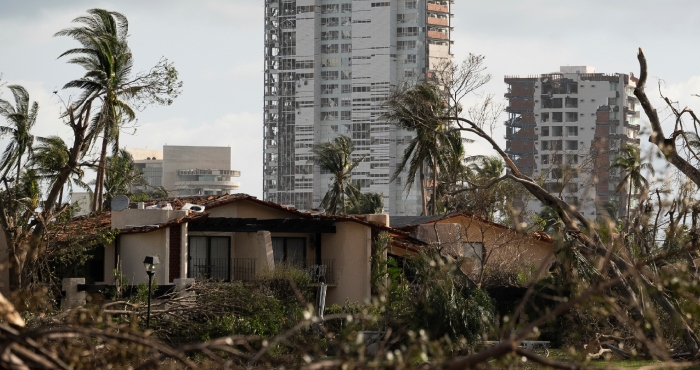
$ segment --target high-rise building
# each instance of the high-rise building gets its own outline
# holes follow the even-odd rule
[[[609,165],[626,144],[638,145],[640,105],[633,93],[637,81],[633,75],[595,73],[595,68],[588,66],[563,66],[559,72],[526,77],[506,76],[504,80],[509,89],[505,95],[508,100],[506,128],[506,151],[523,173],[543,182],[546,189],[577,207],[587,218],[595,218],[606,202],[617,200],[619,216],[626,215],[627,193],[623,191],[616,194],[615,189],[624,174]],[[539,201],[534,200],[521,205],[528,211],[538,212],[543,208]]]
[[[238,190],[240,183],[231,181],[232,177],[240,177],[240,171],[231,170],[231,147],[183,146],[164,145],[163,150],[139,148],[126,148],[134,160],[134,166],[141,171],[149,187],[164,187],[168,192],[169,196],[210,195],[217,195],[230,194]],[[137,189],[148,191],[150,189],[137,187]]]
[[[312,162],[311,148],[316,143],[325,142],[340,135],[351,137],[355,146],[354,157],[368,156],[353,172],[352,180],[358,184],[363,192],[378,192],[384,194],[384,209],[394,215],[417,215],[420,202],[417,184],[409,184],[410,194],[405,191],[406,175],[401,173],[395,181],[389,182],[413,133],[382,121],[382,102],[394,87],[407,81],[411,83],[424,80],[436,64],[451,58],[450,23],[450,0],[265,0],[264,195],[266,200],[305,209],[318,207],[330,184],[332,176],[322,172]]]

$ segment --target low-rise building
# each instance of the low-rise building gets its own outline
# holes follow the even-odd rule
[[[127,148],[128,152],[132,155],[135,167],[141,171],[149,187],[162,187],[167,190],[169,195],[178,197],[196,195],[217,195],[230,194],[238,190],[240,183],[232,181],[232,177],[240,177],[240,171],[231,170],[231,147],[185,146],[164,145],[163,150],[136,148]],[[149,190],[144,187],[138,187],[137,190]]]

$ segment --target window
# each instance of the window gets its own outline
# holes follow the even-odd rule
[[[341,97],[341,106],[344,107],[350,107],[352,106],[352,102],[351,98],[347,97],[343,97],[342,99]]]
[[[568,127],[567,128],[567,136],[577,136],[578,134],[578,127],[576,126],[570,126]]]
[[[574,140],[567,140],[566,143],[566,149],[569,150],[578,150],[578,141]]]
[[[406,37],[417,36],[418,34],[418,27],[399,27],[397,30],[397,36],[400,37]]]
[[[568,183],[566,187],[568,192],[574,193],[578,192],[578,184],[576,183]]]
[[[336,84],[322,84],[321,87],[322,94],[334,94],[338,88],[338,85]]]
[[[341,52],[344,53],[351,53],[352,51],[352,44],[341,44]]]
[[[406,50],[415,49],[417,46],[417,42],[414,40],[410,41],[398,41],[397,44],[397,50]]]
[[[551,98],[547,96],[548,97],[543,97],[541,103],[541,108],[562,108],[563,104],[562,101],[564,100],[561,98]]]
[[[551,177],[554,179],[561,179],[563,176],[563,170],[560,168],[555,168],[551,170]]]
[[[618,105],[618,98],[616,97],[609,97],[608,100],[608,105],[613,106]]]
[[[322,45],[321,48],[321,52],[325,54],[328,53],[338,53],[339,49],[339,45],[337,44],[330,44],[326,45]]]
[[[576,122],[578,121],[578,117],[577,112],[566,112],[566,122]]]
[[[406,55],[406,63],[410,63],[413,64],[417,63],[417,55],[413,54],[410,54]]]
[[[609,119],[612,120],[616,120],[618,119],[617,112],[612,111],[610,112],[609,113]]]
[[[322,70],[321,75],[322,80],[337,80],[338,78],[339,72],[337,71],[323,71]]]
[[[326,14],[337,13],[339,12],[339,5],[337,4],[330,4],[326,5],[322,5],[321,7],[321,10],[322,14]]]
[[[383,7],[390,6],[390,2],[378,2],[374,3],[371,3],[371,7]]]
[[[305,238],[294,238],[272,237],[273,256],[275,265],[285,264],[291,266],[302,268],[305,266],[306,249],[305,246],[306,242]]]
[[[415,0],[405,0],[405,9],[416,9],[417,7],[417,1]]]
[[[561,112],[553,112],[552,115],[552,122],[563,122],[563,113]]]
[[[351,85],[347,84],[343,84],[345,85],[341,85],[341,93],[345,94],[346,93],[350,93],[352,90]]]
[[[352,12],[352,4],[342,4],[342,12],[344,13],[348,13]]]
[[[616,91],[618,87],[618,83],[616,82],[611,82],[610,85],[610,91]]]
[[[578,155],[572,154],[574,155],[568,154],[566,156],[568,165],[569,164],[578,164]]]
[[[561,183],[555,182],[553,183],[545,183],[545,190],[550,193],[558,193],[562,190],[563,186]]]
[[[545,123],[550,121],[549,120],[550,114],[548,113],[542,113],[541,116],[541,122]]]
[[[230,254],[230,238],[218,236],[190,236],[188,239],[188,270],[187,274],[188,278],[202,279],[229,280]]]
[[[550,156],[548,154],[544,154],[542,155],[541,156],[541,164],[549,164],[550,162]]]
[[[563,136],[563,127],[561,126],[552,126],[552,136]]]
[[[321,38],[323,41],[332,40],[337,40],[339,37],[339,31],[329,31],[327,32],[322,32],[321,34]]]
[[[543,126],[542,128],[541,126],[540,135],[541,137],[545,137],[549,136],[549,129],[551,129],[547,126]]]
[[[321,20],[321,24],[322,26],[331,27],[336,27],[339,25],[339,21],[338,17],[331,17],[327,18],[322,18]]]
[[[341,111],[341,120],[351,120],[351,111]]]
[[[577,108],[578,106],[578,99],[574,98],[566,97],[565,100],[565,107],[568,108]]]

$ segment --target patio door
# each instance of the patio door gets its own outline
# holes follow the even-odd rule
[[[272,238],[274,260],[276,265],[282,264],[282,263],[299,268],[305,268],[306,238],[290,237],[292,238],[276,237]]]
[[[188,278],[202,279],[229,280],[230,260],[230,238],[218,236],[190,236],[188,240]]]

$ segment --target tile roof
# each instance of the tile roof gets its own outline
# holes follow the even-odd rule
[[[303,218],[317,218],[330,219],[340,222],[353,222],[360,223],[381,231],[389,231],[395,238],[402,239],[404,243],[422,245],[422,242],[411,237],[407,231],[400,230],[367,220],[360,216],[344,215],[327,215],[301,211],[274,203],[261,200],[246,194],[228,194],[220,196],[201,196],[159,199],[143,202],[146,207],[159,204],[163,205],[169,203],[174,210],[179,210],[187,203],[204,206],[208,210],[238,201],[250,201],[271,208],[287,212],[291,215]],[[53,224],[47,232],[46,238],[55,243],[64,244],[75,241],[88,242],[99,239],[100,234],[111,229],[111,211],[105,211],[95,215],[80,216],[69,221]],[[207,218],[209,214],[205,213],[191,213],[187,216],[172,220],[159,224],[125,228],[119,230],[120,234],[130,234],[148,232],[168,227],[173,225],[192,221]]]

